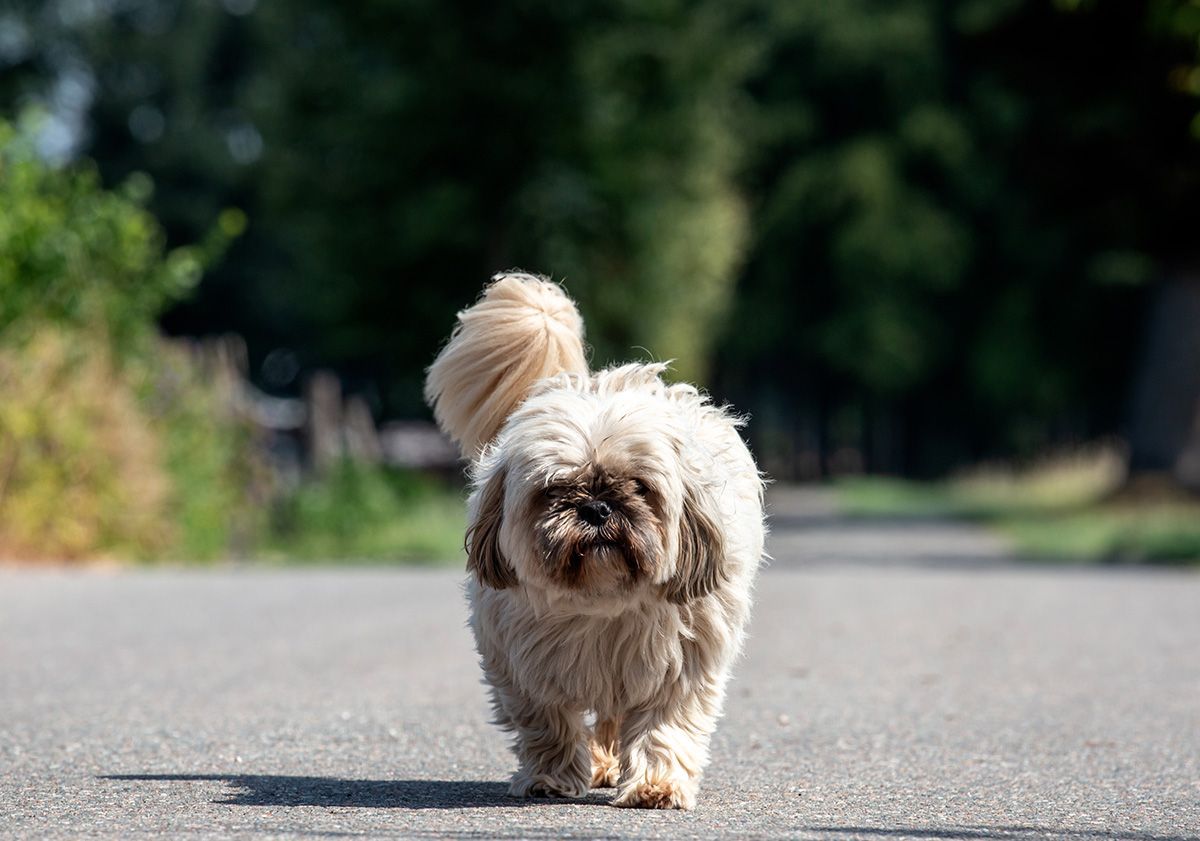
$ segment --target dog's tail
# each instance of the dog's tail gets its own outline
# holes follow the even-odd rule
[[[464,455],[474,457],[488,444],[538,380],[564,372],[587,375],[582,320],[574,303],[558,285],[540,277],[522,273],[502,273],[494,276],[477,303],[458,313],[458,321],[448,341],[426,373],[425,400],[432,406],[438,425],[458,443]]]

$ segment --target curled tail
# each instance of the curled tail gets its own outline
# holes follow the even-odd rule
[[[588,374],[583,341],[583,322],[573,302],[557,284],[530,274],[504,273],[494,276],[477,303],[458,313],[458,321],[447,343],[426,373],[425,396],[440,427],[455,440],[466,457],[475,457],[496,434],[536,381],[564,372]]]

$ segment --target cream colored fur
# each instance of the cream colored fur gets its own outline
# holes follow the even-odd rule
[[[428,371],[425,387],[426,400],[434,407],[437,422],[460,446],[465,455],[473,456],[492,438],[532,384],[545,377],[562,372],[588,373],[583,344],[583,324],[575,305],[558,286],[522,272],[495,275],[477,304],[458,313],[458,321],[448,342]]]
[[[760,474],[737,431],[738,421],[690,386],[663,383],[663,365],[632,364],[590,374],[577,369],[583,347],[565,349],[515,339],[517,328],[535,333],[550,316],[507,312],[493,325],[484,308],[505,277],[487,289],[481,303],[463,313],[453,339],[431,370],[429,393],[444,425],[472,457],[469,542],[471,623],[499,725],[513,733],[519,767],[510,784],[513,795],[582,796],[592,786],[617,785],[616,805],[686,809],[693,808],[733,662],[741,646],[765,535]],[[614,517],[626,516],[622,537],[650,560],[636,571],[628,550],[579,542],[578,567],[565,572],[554,564],[538,537],[562,512],[561,493],[576,493],[584,480],[614,503]],[[567,301],[558,286],[521,276],[522,299]],[[477,383],[497,380],[485,359],[501,367],[502,395],[490,396]],[[464,406],[486,404],[488,417],[472,424]],[[497,335],[509,352],[501,354],[485,346]],[[566,524],[585,537],[596,531],[586,524]],[[514,348],[524,348],[529,358],[513,359]],[[636,479],[641,502],[627,492]]]

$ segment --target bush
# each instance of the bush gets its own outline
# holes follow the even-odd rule
[[[116,191],[104,190],[90,164],[56,170],[38,159],[26,134],[0,121],[0,319],[0,504],[0,552],[9,557],[70,559],[99,556],[148,557],[211,557],[226,552],[241,533],[253,530],[250,500],[256,481],[249,430],[229,411],[230,401],[219,380],[203,374],[190,354],[160,337],[154,323],[160,309],[192,288],[203,266],[215,259],[245,222],[236,211],[224,213],[216,230],[199,246],[167,250],[162,229],[144,207],[152,186],[146,177],[134,177]]]
[[[215,359],[202,360],[192,347],[159,339],[153,360],[139,360],[136,366],[142,408],[150,420],[152,432],[159,438],[162,463],[173,487],[165,510],[175,531],[170,550],[177,559],[214,559],[230,555],[245,556],[253,553],[267,525],[267,505],[272,486],[257,428],[237,412],[236,391],[241,385],[232,369],[215,364]]]
[[[144,207],[152,186],[146,177],[134,177],[117,190],[104,190],[90,164],[58,170],[37,159],[25,135],[0,121],[0,349],[0,536],[0,557],[69,560],[95,557],[205,559],[232,555],[335,559],[440,559],[460,556],[465,517],[459,493],[435,480],[410,473],[347,465],[281,496],[274,496],[255,427],[238,412],[240,373],[218,353],[201,353],[159,335],[154,321],[161,308],[190,289],[204,266],[216,259],[245,222],[236,210],[223,213],[214,232],[199,246],[167,250],[162,229]]]
[[[308,482],[277,502],[273,510],[272,533],[266,553],[277,558],[324,560],[430,561],[458,559],[462,556],[465,513],[461,492],[431,477],[408,471],[360,466],[345,463],[321,479]]]
[[[207,248],[181,248],[165,251],[163,231],[144,206],[153,188],[147,176],[133,176],[116,192],[102,189],[95,167],[86,162],[68,169],[53,169],[35,155],[29,136],[0,121],[0,236],[0,341],[9,346],[29,338],[39,327],[48,324],[80,330],[126,354],[137,349],[137,343],[153,334],[155,317],[167,303],[188,292],[198,280],[205,259],[221,247],[220,237],[214,237]]]
[[[100,554],[146,555],[168,549],[174,538],[166,513],[171,481],[162,463],[162,446],[141,406],[134,387],[119,373],[103,342],[88,340],[56,328],[33,334],[18,353],[7,347],[0,354],[0,389],[7,397],[0,405],[0,553],[6,557],[71,559]]]

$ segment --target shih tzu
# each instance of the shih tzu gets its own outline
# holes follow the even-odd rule
[[[442,428],[457,441],[469,461],[472,484],[467,537],[471,623],[499,726],[513,733],[519,766],[509,790],[515,796],[582,796],[592,787],[617,787],[617,806],[692,809],[734,659],[741,646],[765,536],[760,473],[737,431],[741,421],[690,386],[663,382],[664,364],[629,364],[592,373],[586,363],[581,316],[560,286],[529,274],[509,273],[495,276],[475,305],[461,312],[450,339],[427,373],[426,395]]]

